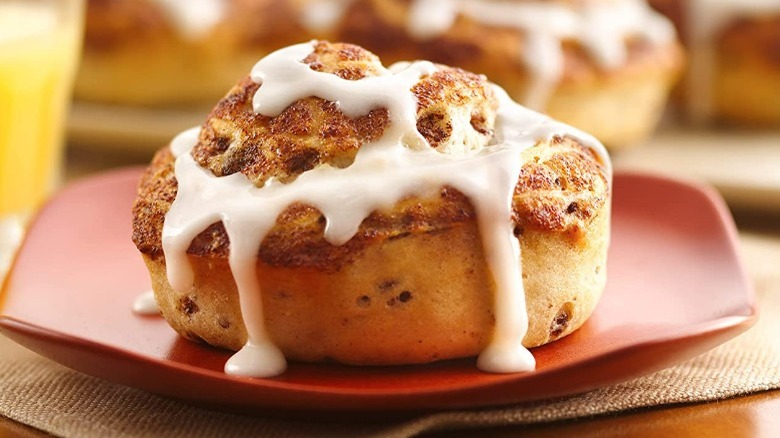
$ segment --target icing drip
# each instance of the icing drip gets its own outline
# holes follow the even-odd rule
[[[206,36],[209,31],[224,18],[226,11],[226,7],[225,0],[152,0],[164,9],[182,35],[190,39],[198,39]]]
[[[134,301],[132,309],[134,313],[141,315],[159,315],[159,309],[155,299],[154,292],[150,290],[138,296]]]
[[[316,0],[308,3],[306,7],[302,9],[301,24],[310,31],[319,33],[326,32],[333,28],[342,18],[352,0]]]
[[[594,149],[608,166],[609,160],[603,146],[590,136],[518,105],[499,87],[494,88],[500,102],[492,141],[482,148],[458,154],[442,154],[432,148],[416,129],[416,101],[411,88],[421,77],[436,72],[436,67],[428,62],[403,63],[382,71],[379,76],[349,81],[330,74],[312,70],[301,61],[313,51],[312,44],[301,44],[277,51],[260,61],[252,70],[252,78],[262,84],[254,96],[254,111],[273,117],[298,99],[314,96],[337,102],[344,114],[358,116],[380,107],[388,109],[391,124],[379,140],[361,147],[352,165],[342,169],[324,165],[303,173],[291,183],[283,184],[272,179],[259,189],[241,173],[219,178],[199,166],[188,151],[197,143],[197,128],[183,132],[172,142],[179,191],[164,221],[163,244],[170,285],[179,292],[192,288],[193,276],[186,252],[193,238],[212,223],[222,221],[231,242],[229,261],[238,289],[242,314],[249,337],[248,344],[227,362],[225,371],[230,374],[264,377],[280,374],[286,367],[284,356],[273,343],[265,329],[260,287],[256,272],[257,254],[263,239],[283,210],[294,201],[316,207],[326,219],[325,238],[334,245],[344,244],[354,235],[362,221],[374,210],[392,206],[404,197],[429,193],[446,185],[452,186],[470,198],[476,211],[487,263],[495,283],[495,329],[492,341],[478,359],[478,366],[487,372],[515,372],[532,370],[535,365],[533,357],[521,344],[528,326],[520,263],[520,246],[513,233],[512,198],[522,164],[520,157],[521,151],[555,135],[573,136]]]
[[[420,39],[428,39],[439,35],[445,32],[452,27],[456,20],[457,16],[457,5],[451,0],[416,0],[411,3],[409,13],[407,24],[407,28],[411,35]]]
[[[532,75],[532,81],[526,96],[521,101],[525,106],[538,110],[544,109],[563,74],[564,67],[563,40],[577,40],[601,68],[609,70],[617,68],[625,64],[627,56],[626,43],[627,38],[639,38],[654,44],[669,43],[675,39],[675,30],[667,19],[650,9],[645,0],[598,1],[572,5],[554,1],[527,0],[523,1],[499,0],[490,1],[478,0],[412,0],[406,25],[408,32],[417,39],[423,40],[436,37],[451,29],[459,15],[489,26],[516,29],[523,32],[527,42],[518,51],[518,57]],[[313,0],[303,22],[313,31],[320,31],[329,29],[339,22],[352,0]],[[306,17],[325,7],[329,12],[323,15],[318,25],[309,25],[310,19]]]
[[[564,68],[564,56],[559,41],[539,35],[528,34],[525,50],[522,55],[523,62],[527,67],[533,79],[532,83],[522,98],[522,103],[529,108],[543,110],[556,89]]]
[[[688,42],[690,47],[689,54],[689,70],[687,84],[688,97],[688,114],[694,122],[701,123],[711,118],[713,114],[713,94],[715,67],[717,59],[714,39],[717,34],[729,23],[740,17],[754,17],[774,13],[780,13],[780,0],[690,0],[686,14],[689,29]]]

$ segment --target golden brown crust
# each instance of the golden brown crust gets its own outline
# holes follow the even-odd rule
[[[287,183],[305,171],[325,163],[340,167],[350,165],[360,145],[381,137],[388,122],[387,110],[378,109],[358,118],[351,119],[343,114],[335,103],[312,97],[295,102],[275,118],[254,113],[252,106],[252,97],[259,86],[247,77],[224,98],[211,113],[202,131],[199,143],[193,150],[193,156],[200,165],[211,170],[217,177],[239,172],[245,173],[257,186],[262,186],[268,178],[273,177]]]
[[[174,158],[168,147],[158,151],[142,176],[139,184],[138,195],[133,206],[133,234],[132,239],[140,251],[153,257],[163,257],[161,240],[164,217],[177,194],[178,185],[174,172]]]
[[[519,180],[515,190],[513,201],[513,220],[520,229],[531,228],[535,230],[556,232],[569,234],[575,242],[587,224],[606,202],[609,195],[609,191],[604,169],[599,163],[594,151],[573,140],[555,137],[548,146],[540,145],[533,149],[534,159],[527,161],[521,169]]]
[[[303,60],[312,70],[332,74],[347,80],[357,80],[371,76],[377,76],[380,71],[381,63],[376,55],[356,45],[339,43],[333,44],[326,41],[319,41],[314,44],[313,52]]]

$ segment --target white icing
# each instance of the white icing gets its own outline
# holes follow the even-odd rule
[[[342,18],[352,0],[315,0],[308,3],[301,13],[301,24],[310,31],[319,33],[326,32],[333,28]]]
[[[179,134],[171,141],[170,148],[172,154],[176,157],[188,153],[194,146],[197,143],[200,131],[200,127],[194,127],[184,131]]]
[[[615,69],[625,64],[627,56],[626,39],[632,37],[643,39],[654,44],[663,44],[673,41],[675,37],[674,28],[666,18],[650,9],[645,0],[595,1],[571,4],[554,1],[526,0],[412,0],[406,25],[409,33],[414,37],[421,40],[433,38],[449,30],[460,15],[486,25],[520,30],[525,34],[526,42],[518,51],[518,57],[531,73],[532,80],[526,95],[520,100],[525,106],[538,110],[544,109],[563,75],[564,67],[563,40],[579,41],[598,65],[605,70]],[[319,14],[322,18],[317,26],[309,26],[311,30],[329,29],[340,21],[348,6],[354,0],[311,0],[309,10],[304,17],[304,24],[312,19],[308,15]],[[328,13],[318,13],[319,9],[327,9]]]
[[[531,84],[521,100],[526,107],[538,110],[543,110],[557,87],[564,68],[564,54],[561,48],[560,41],[537,34],[527,34],[525,50],[522,54],[522,61],[528,69],[533,79]]]
[[[159,308],[156,302],[154,292],[150,290],[138,296],[134,301],[132,308],[134,313],[141,315],[159,315]]]
[[[216,25],[224,18],[227,6],[225,0],[152,0],[165,10],[172,21],[182,35],[190,39],[198,39],[203,37]]]
[[[499,87],[494,88],[500,101],[493,138],[487,145],[458,154],[443,154],[433,149],[416,129],[417,102],[410,88],[423,76],[435,72],[436,67],[428,62],[403,63],[382,71],[379,76],[349,82],[329,73],[316,72],[300,61],[312,52],[313,44],[299,44],[272,53],[253,67],[252,78],[262,84],[253,98],[255,112],[274,117],[299,98],[315,96],[336,102],[347,115],[358,116],[380,107],[388,109],[391,124],[379,140],[361,147],[352,165],[342,169],[324,165],[304,173],[287,185],[271,179],[259,189],[241,173],[220,177],[199,166],[187,150],[197,143],[196,130],[185,131],[173,141],[178,194],[164,220],[163,243],[170,285],[178,291],[185,292],[192,287],[193,276],[186,253],[192,239],[212,223],[222,221],[231,243],[229,261],[238,289],[243,318],[250,342],[226,363],[226,373],[256,377],[279,375],[286,367],[284,356],[273,343],[265,329],[260,287],[256,271],[257,254],[264,237],[274,224],[278,215],[294,201],[317,207],[326,219],[325,238],[334,245],[344,244],[354,235],[360,224],[372,211],[393,205],[406,196],[429,193],[446,185],[454,187],[470,198],[476,211],[487,263],[495,283],[495,331],[492,341],[478,359],[478,367],[489,372],[515,372],[532,370],[535,365],[533,357],[521,344],[528,326],[520,263],[520,246],[513,232],[511,201],[522,163],[521,151],[555,135],[573,136],[594,149],[609,168],[609,159],[602,145],[590,136],[518,105]]]
[[[455,2],[451,0],[414,0],[409,7],[409,15],[407,21],[407,28],[411,35],[420,39],[428,39],[439,35],[450,29],[456,21],[458,11]]]
[[[688,94],[688,111],[692,120],[699,123],[704,122],[711,118],[713,111],[713,93],[715,69],[717,58],[714,38],[725,26],[739,17],[754,17],[774,13],[780,13],[780,0],[690,0],[686,14],[689,31],[688,37],[689,51],[689,68],[687,84]]]

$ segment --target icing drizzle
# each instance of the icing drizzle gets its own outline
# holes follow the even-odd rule
[[[401,64],[381,71],[379,75],[351,81],[311,69],[301,61],[313,51],[312,42],[281,49],[258,62],[252,71],[252,79],[263,84],[253,97],[254,112],[274,117],[298,99],[313,96],[337,102],[344,114],[355,117],[380,107],[388,109],[390,124],[381,138],[360,148],[352,165],[342,169],[323,165],[303,173],[288,185],[271,179],[259,189],[240,172],[220,178],[198,165],[189,152],[198,141],[198,127],[185,131],[172,141],[171,150],[176,157],[175,174],[178,181],[178,193],[165,218],[162,239],[170,284],[176,291],[185,292],[193,287],[193,273],[187,258],[187,250],[192,240],[212,223],[222,221],[231,243],[229,262],[238,290],[241,308],[249,339],[246,345],[226,362],[225,371],[230,374],[266,378],[282,373],[286,367],[284,355],[274,344],[265,328],[260,287],[256,272],[257,255],[263,239],[283,210],[295,201],[316,207],[326,217],[325,238],[334,245],[344,244],[355,234],[361,222],[374,210],[392,206],[406,196],[429,193],[446,185],[452,186],[469,197],[476,210],[487,264],[494,277],[496,322],[493,339],[477,360],[479,369],[492,372],[516,372],[533,370],[535,363],[533,356],[521,344],[528,326],[521,272],[519,242],[513,233],[512,198],[522,164],[520,152],[556,135],[572,136],[594,149],[609,168],[609,159],[602,145],[589,135],[529,110],[513,102],[500,87],[494,87],[500,101],[493,140],[482,148],[457,154],[443,154],[432,148],[416,129],[417,102],[410,88],[423,76],[433,74],[438,67],[424,61]]]

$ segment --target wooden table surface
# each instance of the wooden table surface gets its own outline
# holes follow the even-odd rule
[[[557,438],[563,436],[592,437],[699,437],[720,436],[737,438],[744,437],[775,437],[780,435],[780,390],[776,390],[718,402],[655,409],[607,416],[584,420],[561,422],[543,425],[520,426],[478,431],[480,436],[513,437],[521,433],[533,436]],[[26,438],[50,436],[45,433],[0,416],[0,438],[22,437]],[[474,436],[475,431],[464,431],[459,433],[443,432],[434,436],[460,437]]]

